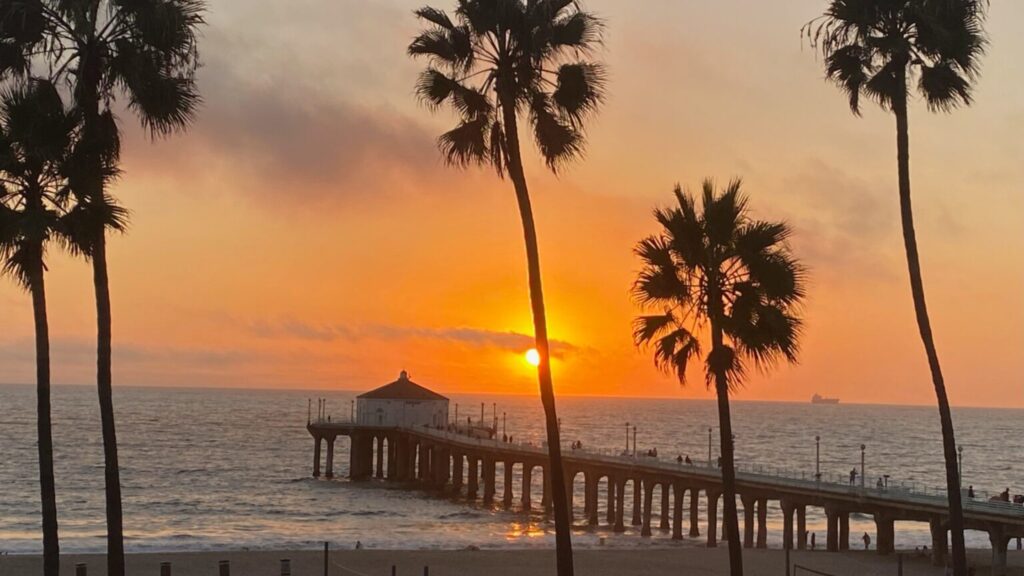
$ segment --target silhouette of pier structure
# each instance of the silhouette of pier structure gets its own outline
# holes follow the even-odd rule
[[[547,478],[548,455],[545,447],[470,436],[449,428],[380,426],[312,420],[306,427],[314,439],[313,476],[334,477],[334,445],[340,435],[350,438],[348,477],[354,481],[377,479],[400,483],[475,502],[525,510],[550,508],[551,485]],[[574,521],[625,532],[626,523],[640,527],[642,536],[650,536],[655,529],[671,531],[673,540],[704,535],[708,547],[715,547],[726,533],[716,514],[722,494],[720,470],[711,466],[577,449],[563,452],[569,494]],[[767,506],[779,506],[783,519],[783,548],[804,550],[808,545],[806,514],[808,507],[822,508],[828,524],[824,547],[827,551],[846,551],[850,545],[850,514],[873,516],[877,531],[873,538],[878,554],[894,553],[896,521],[928,522],[932,536],[932,559],[938,565],[944,564],[948,553],[948,520],[946,495],[939,493],[923,493],[899,487],[877,488],[829,482],[738,466],[737,491],[741,505],[741,537],[745,547],[767,548]],[[992,546],[994,574],[1004,574],[1009,541],[1024,536],[1024,506],[1008,503],[966,500],[965,509],[966,528],[987,532]],[[538,473],[543,480],[539,503],[533,481]],[[698,514],[702,497],[705,511],[703,528]],[[499,468],[503,477],[502,494],[497,494]],[[326,444],[326,465],[321,468],[322,445]],[[603,492],[605,503],[603,510],[598,501]],[[514,482],[516,468],[520,481]]]

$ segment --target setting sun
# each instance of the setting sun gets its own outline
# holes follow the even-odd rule
[[[528,363],[534,366],[539,366],[541,359],[539,353],[536,349],[532,349],[527,350],[525,354],[525,358]]]

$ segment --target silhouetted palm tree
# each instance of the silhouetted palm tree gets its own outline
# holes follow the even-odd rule
[[[66,111],[57,90],[50,82],[31,80],[9,87],[0,96],[0,272],[11,276],[31,294],[34,316],[37,375],[37,423],[44,554],[44,572],[47,576],[56,575],[59,569],[59,549],[57,507],[55,491],[51,421],[49,340],[44,275],[46,248],[55,241],[68,240],[60,237],[61,219],[60,207],[67,195],[66,164],[71,155],[72,138],[77,122],[74,116]]]
[[[453,19],[442,10],[424,6],[415,13],[428,26],[408,47],[410,55],[428,57],[429,65],[417,84],[418,95],[433,109],[447,102],[461,116],[459,125],[439,138],[439,146],[447,161],[454,165],[489,164],[503,177],[506,171],[514,186],[525,237],[530,294],[537,351],[540,356],[539,387],[546,418],[555,517],[558,573],[562,576],[572,574],[569,504],[564,490],[557,488],[565,485],[555,402],[552,384],[548,336],[535,225],[520,148],[518,123],[522,114],[529,123],[538,149],[551,170],[580,155],[584,145],[583,124],[602,99],[604,76],[600,65],[585,59],[600,42],[601,23],[570,0],[459,0]]]
[[[634,250],[644,264],[633,287],[634,297],[642,308],[656,313],[636,318],[633,341],[639,346],[653,348],[655,366],[684,383],[690,361],[704,359],[707,386],[714,386],[718,401],[725,528],[727,532],[732,576],[743,574],[737,517],[733,437],[728,394],[742,383],[749,364],[762,369],[771,367],[781,360],[796,363],[801,322],[796,312],[804,294],[802,269],[786,245],[791,232],[788,225],[751,219],[738,179],[716,194],[712,180],[704,180],[700,208],[695,198],[677,186],[674,192],[679,207],[655,210],[654,215],[663,230],[642,240]],[[710,334],[711,348],[707,351],[700,339]]]
[[[967,570],[963,531],[964,527],[955,438],[947,394],[927,310],[911,203],[909,155],[908,100],[914,83],[931,111],[947,111],[971,103],[972,82],[978,77],[980,59],[986,43],[983,30],[984,8],[978,0],[832,0],[825,15],[804,27],[812,45],[820,49],[825,59],[827,76],[848,95],[851,111],[860,115],[860,95],[865,95],[896,116],[898,180],[903,234],[916,317],[931,373],[939,407],[946,471],[955,576],[964,576]]]
[[[194,79],[198,64],[197,29],[202,24],[203,0],[83,0],[75,3],[64,0],[9,0],[0,5],[0,74],[24,72],[34,60],[43,59],[54,81],[67,83],[83,120],[78,152],[83,162],[72,180],[72,189],[84,216],[94,216],[87,230],[96,296],[98,334],[97,379],[104,445],[108,540],[108,576],[124,576],[123,518],[112,394],[111,355],[111,312],[106,247],[106,223],[114,207],[105,189],[105,152],[111,129],[117,130],[109,107],[121,95],[153,136],[166,135],[189,125],[199,101]]]

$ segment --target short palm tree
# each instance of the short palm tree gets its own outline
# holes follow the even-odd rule
[[[10,87],[0,95],[0,272],[12,277],[31,294],[34,316],[37,374],[37,423],[44,554],[44,572],[47,576],[56,575],[59,569],[59,547],[51,423],[49,336],[44,273],[47,248],[55,242],[68,241],[61,234],[61,206],[67,197],[67,179],[65,168],[71,156],[72,142],[77,123],[73,114],[66,111],[57,90],[47,81],[29,80]]]
[[[559,430],[551,375],[549,346],[536,231],[519,140],[519,121],[524,116],[541,156],[552,171],[581,154],[584,144],[583,125],[602,100],[604,77],[601,66],[586,59],[600,42],[601,22],[570,0],[459,0],[453,18],[443,11],[428,6],[415,11],[427,28],[408,46],[409,55],[428,58],[428,65],[417,85],[418,96],[432,109],[448,103],[459,116],[459,125],[439,137],[439,146],[447,161],[453,165],[488,164],[502,177],[507,173],[514,187],[524,233],[536,347],[540,357],[538,372],[541,398],[545,413],[552,486],[564,486],[565,478],[561,460]],[[554,489],[552,498],[555,517],[558,575],[567,576],[573,571],[568,500],[564,490]]]
[[[93,270],[98,330],[97,379],[105,458],[106,509],[108,528],[108,576],[124,576],[123,517],[112,392],[112,323],[106,247],[107,224],[116,208],[105,188],[105,152],[116,123],[109,107],[120,95],[152,135],[166,135],[188,126],[199,103],[194,74],[198,65],[197,33],[203,21],[203,0],[84,0],[72,3],[66,0],[9,0],[0,4],[0,74],[9,76],[23,73],[41,59],[55,82],[67,84],[82,118],[78,149],[82,161],[70,184],[83,218]]]
[[[897,137],[898,183],[904,244],[917,323],[924,346],[938,402],[945,458],[954,572],[958,576],[964,576],[967,569],[963,530],[964,524],[954,431],[947,394],[927,310],[911,203],[909,156],[908,101],[914,85],[931,111],[948,111],[971,102],[972,84],[979,74],[979,61],[986,43],[983,30],[984,4],[978,0],[832,0],[825,14],[803,28],[813,46],[820,49],[825,60],[827,76],[847,94],[851,110],[859,116],[861,94],[867,97],[895,116]]]
[[[749,215],[739,179],[732,182],[719,193],[711,180],[704,180],[700,201],[677,186],[674,192],[678,207],[654,210],[661,231],[640,241],[635,250],[643,264],[633,287],[634,299],[649,314],[636,318],[633,337],[636,345],[653,349],[655,366],[685,383],[690,362],[704,360],[707,386],[714,386],[718,401],[725,528],[727,532],[732,576],[742,576],[742,558],[737,519],[733,436],[728,395],[743,383],[747,367],[768,368],[783,360],[796,363],[801,322],[797,312],[804,294],[803,271],[786,244],[791,232],[786,224],[755,220]],[[701,340],[710,338],[710,349]]]

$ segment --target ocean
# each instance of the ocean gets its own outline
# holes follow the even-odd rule
[[[131,552],[230,549],[314,548],[326,540],[338,547],[397,548],[401,549],[518,548],[553,546],[553,525],[543,515],[483,508],[375,482],[348,483],[348,441],[338,439],[335,480],[316,480],[311,477],[313,442],[305,429],[309,398],[325,397],[334,420],[347,419],[354,392],[122,387],[115,390],[124,502],[127,549]],[[784,468],[810,476],[815,472],[815,436],[821,436],[821,469],[825,478],[839,478],[861,464],[860,444],[865,444],[866,477],[869,483],[887,473],[890,483],[941,488],[944,478],[937,410],[931,407],[735,402],[732,407],[739,465]],[[656,448],[663,459],[686,455],[699,462],[708,459],[708,428],[717,426],[715,405],[710,400],[559,398],[564,444],[578,440],[586,447],[621,451],[626,445],[626,422],[636,425],[639,451]],[[61,546],[65,552],[103,552],[105,547],[102,443],[94,388],[60,385],[53,390],[55,459]],[[0,385],[0,553],[41,553],[34,387]],[[963,479],[978,492],[1024,491],[1024,410],[963,408],[953,410],[959,443],[963,446]],[[543,417],[537,397],[453,395],[452,417],[458,402],[460,418],[479,418],[481,402],[488,420],[494,415],[517,440],[543,441]],[[576,547],[703,545],[704,538],[673,542],[665,531],[643,540],[632,526],[623,534],[581,527],[573,534]],[[897,547],[909,548],[930,543],[927,524],[897,523]],[[772,503],[769,513],[769,545],[781,545],[781,513]],[[851,517],[851,539],[856,543],[864,530],[875,536],[871,517]],[[808,529],[824,536],[825,521],[819,510],[808,509]],[[985,533],[967,532],[968,546],[989,547]],[[578,482],[576,506],[582,508],[582,482]],[[716,427],[711,457],[718,456]]]

